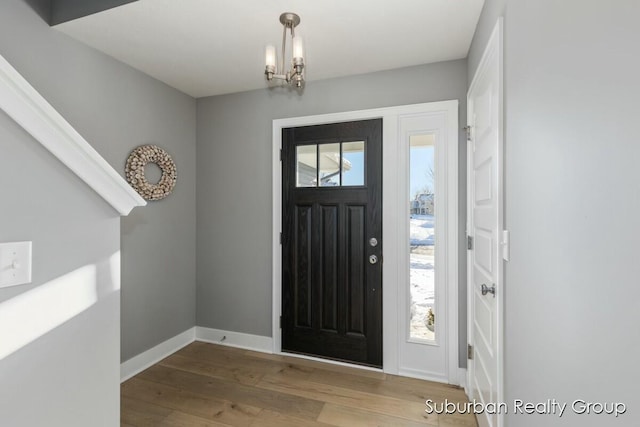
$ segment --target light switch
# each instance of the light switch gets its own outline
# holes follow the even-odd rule
[[[23,242],[0,243],[0,288],[31,283],[32,246],[32,242]]]

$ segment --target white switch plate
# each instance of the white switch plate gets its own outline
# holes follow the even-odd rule
[[[32,267],[32,242],[22,242],[0,243],[0,288],[13,286],[31,283]]]

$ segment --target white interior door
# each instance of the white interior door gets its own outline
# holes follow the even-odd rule
[[[468,259],[468,277],[469,339],[472,350],[468,366],[469,377],[468,386],[469,398],[485,404],[492,402],[497,403],[502,401],[502,351],[503,257],[507,248],[503,244],[503,181],[502,62],[502,18],[496,25],[468,93],[468,125],[470,129],[468,151],[468,233],[472,241]],[[497,414],[476,414],[480,427],[493,427],[502,426],[502,421]]]

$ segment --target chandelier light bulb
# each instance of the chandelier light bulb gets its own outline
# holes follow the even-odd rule
[[[266,48],[265,55],[266,67],[273,67],[275,70],[276,64],[276,50],[275,46],[269,44]]]
[[[292,55],[294,59],[297,58],[303,59],[303,45],[302,38],[299,36],[295,36],[294,35],[292,45],[293,43],[293,55]]]

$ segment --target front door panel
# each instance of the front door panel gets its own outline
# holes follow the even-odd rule
[[[379,367],[382,367],[382,282],[381,277],[382,239],[382,157],[382,119],[283,129],[283,257],[282,350]]]

